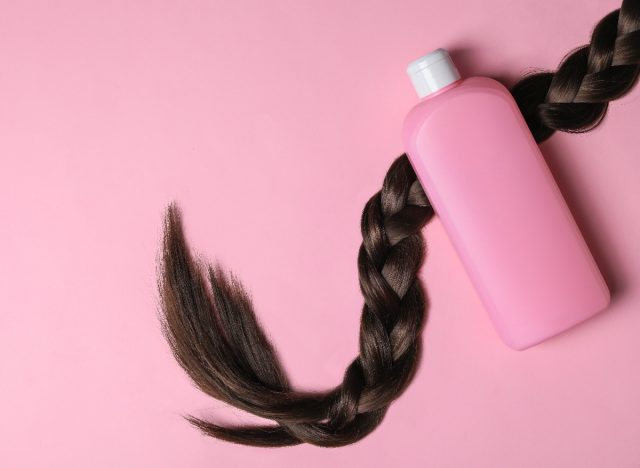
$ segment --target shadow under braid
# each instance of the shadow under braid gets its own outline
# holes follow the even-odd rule
[[[405,154],[396,159],[386,174],[382,189],[367,202],[362,215],[361,228],[363,239],[358,258],[360,288],[364,298],[360,329],[360,353],[347,368],[341,384],[328,391],[307,394],[292,389],[274,350],[257,321],[250,299],[237,279],[221,269],[193,259],[185,240],[179,211],[174,204],[166,212],[159,284],[163,330],[176,359],[199,388],[208,395],[251,413],[274,421],[273,425],[225,427],[190,416],[188,420],[206,434],[226,441],[257,446],[284,446],[305,443],[330,447],[350,444],[363,438],[380,424],[389,406],[404,390],[414,374],[420,353],[420,333],[425,317],[425,296],[418,276],[425,250],[421,229],[435,215]],[[594,30],[589,44],[574,51],[563,60],[557,71],[533,74],[520,81],[511,90],[536,140],[541,143],[556,131],[583,132],[596,127],[604,118],[609,102],[627,93],[636,84],[640,70],[640,0],[624,0],[621,8],[603,18]]]

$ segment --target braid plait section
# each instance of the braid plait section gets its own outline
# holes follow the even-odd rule
[[[363,240],[358,257],[360,286],[364,299],[360,328],[359,355],[348,367],[341,384],[328,392],[305,393],[292,390],[277,356],[256,319],[250,299],[236,278],[225,273],[222,269],[197,262],[191,256],[184,236],[179,212],[173,204],[167,211],[159,286],[163,329],[176,359],[200,389],[215,398],[258,416],[273,420],[274,425],[229,427],[192,417],[187,419],[208,435],[231,442],[262,446],[294,445],[304,442],[322,446],[340,446],[360,440],[380,424],[390,403],[404,390],[414,373],[420,350],[420,334],[425,312],[425,299],[417,274],[424,257],[424,244],[420,230],[434,214],[406,157],[402,156],[396,160],[387,173],[382,189],[369,200],[363,212],[361,226]]]
[[[511,90],[537,141],[544,141],[557,130],[568,132],[586,132],[597,126],[605,116],[609,102],[619,98],[627,93],[636,84],[640,71],[640,0],[624,0],[620,9],[613,11],[602,19],[593,30],[590,43],[575,50],[565,57],[555,72],[545,72],[532,74],[518,82]]]

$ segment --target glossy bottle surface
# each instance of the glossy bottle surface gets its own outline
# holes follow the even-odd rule
[[[407,116],[403,131],[405,148],[420,181],[441,220],[502,340],[513,349],[525,349],[571,327],[605,308],[610,300],[608,289],[534,139],[508,90],[491,78],[475,77],[458,81],[423,99]]]

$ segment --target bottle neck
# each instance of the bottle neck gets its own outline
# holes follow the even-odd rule
[[[431,99],[444,93],[453,88],[458,86],[463,80],[462,78],[459,79],[441,88],[436,91],[426,95],[420,98],[419,101],[420,102],[426,101]]]

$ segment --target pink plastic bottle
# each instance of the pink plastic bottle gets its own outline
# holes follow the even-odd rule
[[[521,351],[563,331],[604,309],[610,301],[609,291],[549,170],[541,153],[509,91],[497,81],[484,77],[461,79],[447,52],[439,49],[409,64],[407,71],[421,99],[406,118],[403,134],[405,148],[422,185],[454,245],[499,335],[508,346]]]

